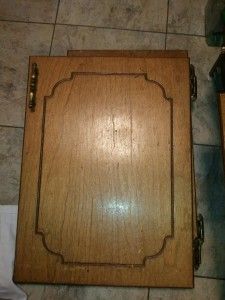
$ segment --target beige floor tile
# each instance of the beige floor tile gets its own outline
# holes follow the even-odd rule
[[[28,296],[28,300],[89,300],[147,300],[148,296],[148,288],[132,288],[110,287],[100,287],[78,286],[55,286],[47,285],[49,286],[39,285],[21,285],[22,289],[26,292]]]
[[[22,143],[23,133],[23,129],[18,128],[14,128],[0,127],[0,204],[18,204],[19,190],[20,175],[21,163]]]
[[[0,20],[10,20],[10,21],[14,20],[21,21],[44,22],[49,22],[53,23],[55,20],[58,2],[57,0],[25,0],[21,1],[13,0],[0,0]]]
[[[165,45],[165,34],[149,33],[122,30],[106,29],[95,28],[74,26],[69,26],[57,25],[55,32],[52,49],[52,55],[66,55],[67,50],[76,49],[116,49],[128,49],[132,50],[139,49],[163,49]]]
[[[78,25],[89,25],[93,26],[117,28],[145,30],[165,32],[166,28],[167,10],[167,0],[152,0],[144,1],[126,0],[128,1],[116,0],[101,1],[91,0],[93,1],[85,0],[81,1],[61,0],[60,3],[58,18],[57,22],[62,23]]]
[[[204,37],[199,37],[169,34],[167,37],[167,49],[181,49],[188,50],[191,62],[195,67],[198,80],[198,99],[192,105],[193,136],[195,143],[208,144],[220,144],[220,134],[219,127],[218,108],[216,98],[216,94],[211,80],[208,74],[219,54],[220,50],[219,48],[207,47]]]
[[[203,276],[209,276],[219,278],[225,278],[225,200],[225,179],[223,171],[223,165],[221,149],[218,147],[198,146],[194,146],[194,152],[196,180],[196,187],[198,206],[198,212],[203,214],[204,219],[205,237],[205,241],[202,248],[202,264],[196,274]]]
[[[175,33],[183,33],[188,34],[205,35],[205,20],[204,13],[207,0],[170,0],[169,3],[168,29],[168,32]]]
[[[225,298],[225,281],[209,279],[197,278],[195,278],[195,288],[193,289],[150,289],[149,300],[224,300]]]
[[[53,29],[53,25],[6,22],[0,22],[0,41],[1,39],[0,48],[0,125],[23,126],[24,122],[25,103],[27,83],[27,74],[28,70],[29,56],[34,55],[48,55],[49,53]]]

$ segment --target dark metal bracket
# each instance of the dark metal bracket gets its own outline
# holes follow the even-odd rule
[[[225,91],[225,49],[223,48],[222,47],[222,51],[217,59],[209,73],[209,74],[213,81],[215,89],[217,93],[224,93]]]
[[[200,213],[197,218],[197,236],[194,240],[193,243],[193,257],[194,269],[197,271],[201,263],[202,259],[201,255],[202,247],[202,246],[204,242],[204,220],[202,215]]]
[[[197,78],[195,74],[195,69],[193,65],[190,65],[190,84],[191,96],[191,100],[194,101],[197,99]]]
[[[38,68],[36,63],[32,63],[31,75],[30,82],[29,102],[29,107],[31,111],[33,111],[35,110],[36,100],[37,82],[38,80]]]

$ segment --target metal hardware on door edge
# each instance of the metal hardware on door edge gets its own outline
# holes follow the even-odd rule
[[[204,242],[204,220],[202,215],[200,213],[197,218],[197,237],[194,239],[193,244],[193,257],[194,269],[197,271],[201,263],[201,254],[202,246]]]
[[[35,110],[36,100],[37,82],[38,78],[38,70],[37,65],[36,63],[32,63],[31,74],[30,83],[29,100],[29,107],[31,111],[33,111]]]
[[[190,84],[191,96],[191,100],[194,101],[197,99],[197,78],[195,74],[195,69],[193,65],[190,65]]]

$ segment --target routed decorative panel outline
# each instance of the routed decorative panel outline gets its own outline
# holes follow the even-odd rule
[[[72,72],[70,78],[65,78],[57,82],[53,87],[50,95],[44,97],[43,105],[42,128],[41,146],[40,157],[39,171],[38,184],[37,207],[36,220],[35,228],[36,234],[42,235],[42,240],[43,244],[47,251],[54,255],[56,255],[60,257],[62,263],[67,264],[81,265],[104,266],[127,267],[144,267],[147,260],[152,259],[162,254],[163,251],[166,246],[167,240],[174,237],[174,173],[173,142],[173,99],[167,96],[165,89],[160,83],[154,80],[149,79],[146,73],[108,73],[86,72]],[[153,84],[161,90],[163,98],[170,103],[170,148],[171,159],[170,163],[171,169],[171,227],[170,234],[165,236],[162,241],[161,246],[157,252],[151,255],[145,255],[141,264],[125,264],[103,263],[88,263],[73,261],[67,261],[62,253],[57,249],[53,249],[48,245],[48,241],[47,236],[43,229],[41,231],[38,225],[39,215],[40,198],[41,182],[42,175],[43,153],[44,139],[45,135],[45,131],[46,105],[48,100],[53,97],[56,89],[61,85],[72,80],[78,76],[89,76],[87,75],[106,76],[114,75],[119,76],[132,76],[135,78],[142,77],[147,81],[145,82]]]

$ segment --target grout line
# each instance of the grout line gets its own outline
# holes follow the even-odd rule
[[[63,26],[80,27],[90,28],[103,29],[112,30],[129,31],[139,32],[148,33],[165,34],[182,35],[187,36],[202,37],[206,38],[205,37],[204,35],[200,35],[188,33],[185,33],[169,32],[149,30],[146,30],[126,28],[109,27],[99,26],[90,25],[76,24],[77,25],[73,24],[57,23],[55,24],[58,25]]]
[[[214,147],[221,148],[221,145],[205,144],[197,143],[193,143],[194,146],[201,146],[210,147]]]
[[[76,27],[93,28],[98,29],[117,30],[122,31],[139,32],[148,33],[165,34],[182,35],[186,36],[201,37],[205,37],[204,35],[188,33],[167,32],[160,31],[135,29],[129,28],[109,27],[99,26],[89,25],[75,24],[71,24],[48,22],[44,22],[28,21],[12,20],[8,19],[2,20],[0,18],[0,22],[13,22],[18,23],[29,24],[50,25],[54,25],[67,26]]]
[[[49,56],[51,56],[51,53],[53,41],[55,30],[55,24],[53,29],[51,41],[49,51]]]
[[[169,50],[167,48],[167,40],[168,34],[166,34],[165,39],[165,50]]]
[[[167,40],[168,26],[169,11],[169,0],[167,2],[167,10],[166,25],[166,32],[165,41],[165,45],[164,49],[166,50],[167,46]]]
[[[58,0],[57,11],[56,12],[55,23],[53,24],[56,24],[58,16],[60,4],[60,0]]]
[[[50,47],[49,54],[50,57],[51,55],[52,47],[55,31],[56,23],[58,15],[60,3],[60,0],[58,0],[57,8],[56,13],[54,25],[52,36]]]
[[[203,278],[207,279],[218,280],[225,281],[225,278],[219,278],[215,277],[205,276],[196,275],[193,277],[198,278]]]
[[[135,32],[150,33],[164,34],[166,33],[162,31],[146,30],[127,28],[113,27],[97,26],[91,25],[75,24],[71,24],[57,23],[56,25],[64,26],[79,27],[89,28],[100,29],[114,30],[127,31]]]
[[[54,22],[46,22],[30,21],[16,20],[4,19],[0,19],[0,22],[6,22],[21,23],[26,24],[30,23],[33,24],[37,24],[42,25],[40,24],[47,25],[54,25]]]
[[[150,300],[150,288],[148,288],[147,300]]]
[[[20,126],[7,125],[1,124],[0,123],[0,128],[9,128],[20,129],[24,129],[24,127]]]
[[[205,35],[199,35],[201,34],[196,35],[198,34],[186,33],[172,32],[168,31],[167,34],[176,35],[180,36],[179,35],[189,36],[198,37],[205,38]]]
[[[76,24],[52,22],[46,22],[28,21],[14,20],[6,19],[4,20],[0,19],[0,22],[10,22],[23,23],[27,24],[29,23],[34,24],[57,25],[63,26],[80,27],[92,28],[101,29],[106,29],[110,30],[110,29],[114,30],[129,31],[141,32],[152,33],[164,34],[166,33],[162,31],[146,30],[127,28],[114,27],[96,26],[92,25]],[[57,14],[58,16],[58,12],[57,11]],[[58,10],[58,6],[57,9]],[[60,3],[60,0],[59,1]]]

